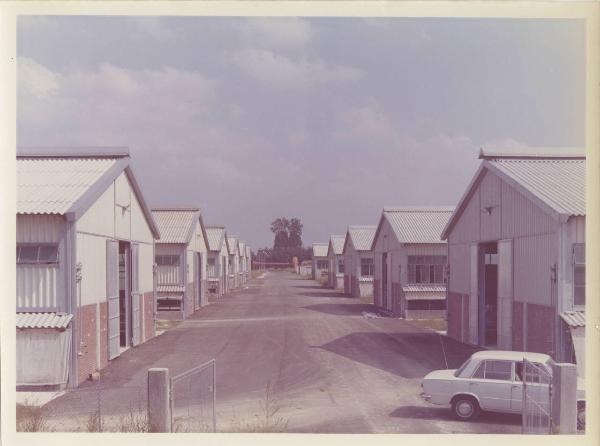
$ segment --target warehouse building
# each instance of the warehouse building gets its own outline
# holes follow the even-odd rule
[[[207,272],[208,292],[221,298],[227,291],[228,287],[228,276],[229,250],[226,232],[224,226],[212,225],[205,226],[208,244],[207,263]]]
[[[158,319],[164,319],[181,320],[186,318],[196,310],[208,303],[206,290],[207,284],[206,276],[207,250],[208,243],[200,209],[196,208],[153,208],[152,214],[162,237],[155,242],[155,260],[157,267],[157,299]]]
[[[330,238],[328,248],[328,260],[329,264],[328,268],[329,276],[328,284],[330,288],[337,289],[344,289],[344,263],[343,248],[345,237],[344,235],[332,235]]]
[[[445,318],[446,300],[446,289],[445,278],[447,259],[447,247],[445,242],[441,240],[441,233],[452,214],[453,208],[443,207],[385,207],[380,218],[373,244],[373,250],[375,262],[374,287],[374,302],[377,307],[393,316],[407,318]]]
[[[247,276],[248,276],[246,268],[247,265],[246,254],[247,256],[246,245],[244,242],[240,241],[239,244],[238,274],[240,284],[244,284],[247,280]]]
[[[16,228],[17,386],[23,388],[52,388],[75,387],[129,348],[144,342],[155,335],[154,254],[154,240],[159,238],[159,232],[131,168],[128,151],[119,149],[95,149],[69,153],[55,153],[20,150],[17,157],[17,215]]]
[[[377,227],[373,225],[362,226],[358,225],[348,226],[345,237],[343,250],[344,262],[344,293],[354,297],[373,297],[373,286],[374,264],[372,245]]]
[[[319,280],[323,277],[326,277],[328,274],[328,259],[327,255],[328,243],[313,243],[312,246],[313,253],[312,262],[312,278],[315,280]]]
[[[577,361],[582,376],[584,374],[585,276],[585,179],[586,163],[583,151],[565,150],[565,154],[547,154],[537,151],[522,154],[480,153],[481,163],[441,236],[448,241],[449,276],[448,291],[448,334],[456,339],[488,347],[548,353],[558,361]]]
[[[228,246],[229,250],[228,261],[228,289],[234,289],[239,287],[240,285],[238,273],[239,273],[239,260],[240,256],[239,247],[239,237],[234,235],[227,235]]]

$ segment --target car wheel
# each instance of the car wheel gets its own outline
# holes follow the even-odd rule
[[[462,421],[467,421],[475,419],[479,414],[480,410],[479,406],[477,402],[473,397],[467,396],[459,396],[454,399],[452,403],[452,409],[456,418]]]
[[[585,430],[585,402],[581,401],[577,403],[577,429],[580,430]]]

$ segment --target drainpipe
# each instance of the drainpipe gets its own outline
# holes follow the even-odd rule
[[[79,317],[77,305],[77,283],[76,279],[77,275],[75,262],[76,258],[76,247],[75,216],[73,213],[66,214],[67,224],[67,235],[65,240],[66,250],[66,273],[67,279],[66,288],[67,296],[66,303],[68,313],[73,315],[71,326],[72,334],[71,338],[68,386],[72,388],[77,387],[78,383],[78,359],[80,330],[79,329]]]

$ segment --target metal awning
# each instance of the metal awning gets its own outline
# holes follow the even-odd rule
[[[585,378],[585,311],[566,311],[560,314],[561,317],[569,327],[576,358],[578,374],[581,378]]]
[[[51,329],[57,329],[62,330],[66,329],[73,316],[72,314],[53,312],[34,312],[30,313],[16,313],[16,328],[21,329],[35,328],[40,329],[44,328]]]
[[[157,285],[157,289],[156,287],[157,292],[170,292],[181,293],[185,291],[185,287],[182,285]]]

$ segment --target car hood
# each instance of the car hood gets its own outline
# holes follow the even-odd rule
[[[429,373],[422,379],[426,380],[433,379],[445,380],[449,379],[453,379],[455,378],[454,374],[456,370],[457,369],[445,369],[443,370],[436,370]]]

